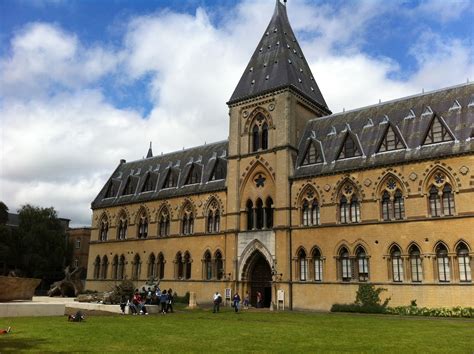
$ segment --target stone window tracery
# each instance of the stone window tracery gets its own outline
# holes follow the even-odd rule
[[[382,191],[381,202],[382,219],[385,221],[396,220],[400,220],[404,219],[405,213],[404,199],[402,191],[401,186],[397,179],[389,177],[384,184]]]
[[[145,211],[143,211],[139,218],[138,227],[138,238],[142,239],[147,238],[148,234],[148,219]]]
[[[348,250],[344,247],[343,246],[339,252],[339,261],[340,273],[341,280],[346,282],[351,281],[352,277],[352,261],[350,258]]]
[[[397,246],[393,246],[391,250],[390,256],[391,262],[391,266],[392,280],[395,282],[403,282],[404,278],[403,261],[401,254],[400,248]]]
[[[169,236],[170,232],[170,215],[168,210],[165,206],[161,211],[159,217],[159,236],[163,237],[168,236]]]
[[[459,270],[459,278],[460,282],[472,282],[471,267],[471,258],[469,255],[469,251],[467,246],[461,241],[456,248],[456,252]]]
[[[251,130],[251,152],[256,152],[260,150],[264,150],[268,149],[269,145],[269,126],[263,114],[259,113],[255,118]]]
[[[207,218],[207,229],[208,233],[216,233],[220,231],[220,217],[219,206],[218,202],[214,199],[210,204],[209,206]]]
[[[118,221],[117,238],[119,240],[125,240],[127,237],[127,233],[128,223],[126,215],[123,213],[122,213]]]
[[[453,190],[451,185],[449,179],[444,172],[440,171],[434,173],[429,182],[428,197],[430,214],[432,217],[451,216],[455,215],[455,203]]]
[[[369,277],[369,270],[368,257],[363,247],[359,246],[356,250],[357,268],[358,280],[362,282],[364,282],[368,281]]]
[[[418,247],[414,245],[412,245],[409,250],[410,263],[411,277],[411,281],[414,282],[421,282],[423,278],[423,273],[421,256],[420,251]]]
[[[436,256],[438,275],[438,280],[441,282],[450,282],[451,275],[450,268],[450,261],[448,255],[448,251],[444,245],[443,244],[439,244],[436,248]]]
[[[313,252],[313,256],[314,276],[314,280],[320,283],[323,279],[323,261],[322,256],[320,250],[316,248]]]
[[[314,226],[320,224],[320,207],[315,193],[313,189],[308,189],[304,196],[302,200],[302,226]]]
[[[108,237],[108,221],[106,216],[104,216],[101,221],[100,224],[100,241],[107,241]]]
[[[346,182],[341,189],[339,201],[339,219],[340,223],[344,224],[351,223],[356,223],[360,222],[360,204],[358,196],[357,191],[352,183]]]
[[[194,232],[194,218],[192,206],[191,207],[190,203],[186,203],[186,204],[183,211],[182,220],[182,234],[187,235],[193,234]]]
[[[307,260],[305,251],[302,248],[298,253],[299,276],[299,278],[300,281],[305,281],[307,280],[308,272],[308,260]]]

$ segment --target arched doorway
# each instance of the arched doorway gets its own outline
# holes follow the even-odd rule
[[[272,281],[271,268],[267,260],[263,254],[257,250],[248,258],[244,271],[244,277],[247,283],[247,288],[249,292],[251,305],[257,308],[257,292],[260,292],[263,296],[263,307],[270,307],[272,296]]]

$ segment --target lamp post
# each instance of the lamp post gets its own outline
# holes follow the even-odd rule
[[[280,281],[281,281],[283,273],[278,273],[275,267],[276,266],[272,266],[272,272],[271,270],[272,280],[273,289],[274,291],[275,301],[273,301],[273,295],[271,304],[270,311],[273,311],[274,309],[275,303],[276,305],[278,301],[277,294],[277,288],[276,283]]]

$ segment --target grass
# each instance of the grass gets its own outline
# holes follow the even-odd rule
[[[75,351],[121,351],[208,352],[340,352],[344,351],[361,352],[439,352],[473,353],[474,348],[474,321],[458,319],[440,319],[375,315],[331,314],[314,313],[246,311],[236,314],[226,309],[215,315],[209,310],[181,310],[174,314],[141,316],[90,316],[82,323],[68,322],[65,317],[0,318],[0,328],[13,327],[10,334],[0,336],[0,353],[11,351],[33,351],[37,352],[54,351],[68,352]]]

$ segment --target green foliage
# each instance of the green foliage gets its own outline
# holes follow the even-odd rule
[[[299,312],[242,311],[236,315],[230,307],[221,307],[220,314],[213,314],[211,309],[186,311],[178,305],[173,315],[123,316],[119,315],[99,316],[88,315],[83,323],[67,322],[66,316],[48,317],[32,317],[0,318],[0,328],[12,327],[11,334],[0,336],[1,353],[16,352],[126,352],[215,353],[236,352],[257,353],[332,353],[346,352],[381,353],[416,352],[431,353],[471,353],[474,347],[473,322],[464,320],[441,321],[428,318],[413,318],[409,321],[400,316],[391,316],[390,320],[383,316],[360,316],[349,314],[334,314]]]
[[[65,231],[62,226],[58,218],[54,208],[43,208],[26,205],[19,210],[19,228],[7,228],[3,226],[0,229],[0,254],[5,255],[9,266],[20,270],[24,276],[42,278],[54,273],[61,273],[67,263],[70,252],[70,246],[67,242]]]
[[[4,202],[0,201],[0,225],[5,225],[8,220],[8,208]]]
[[[371,284],[360,284],[358,290],[356,294],[356,299],[355,303],[362,306],[379,306],[386,307],[391,298],[386,299],[382,305],[381,303],[380,294],[387,289],[383,288],[375,288],[375,286]]]
[[[330,312],[336,312],[359,313],[384,313],[386,312],[386,308],[380,305],[371,305],[351,304],[334,304],[331,308]]]
[[[388,307],[386,312],[390,314],[403,315],[419,316],[440,317],[474,318],[474,307],[463,307],[441,308],[431,308],[423,307],[419,308],[416,306],[399,306],[397,307]]]
[[[188,291],[184,296],[177,296],[179,295],[175,292],[173,296],[174,302],[177,303],[189,304],[189,300],[190,294]]]

